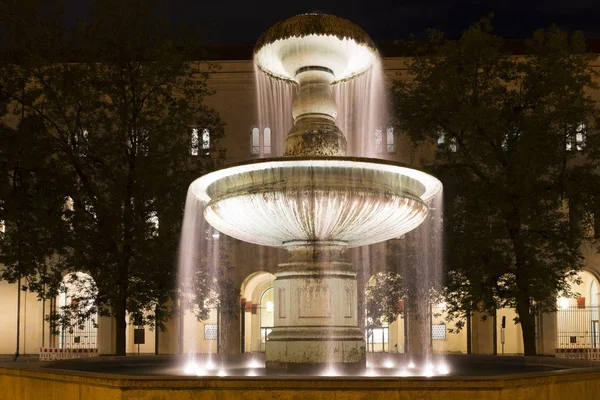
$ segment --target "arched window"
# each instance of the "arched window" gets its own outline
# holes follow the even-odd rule
[[[269,127],[265,127],[263,131],[263,152],[265,156],[270,155],[271,153],[271,130]]]
[[[259,132],[260,132],[259,128],[255,127],[254,127],[251,132],[251,155],[259,155],[260,153],[260,143]]]
[[[268,336],[272,329],[274,325],[274,291],[272,286],[263,292],[260,299],[260,327],[261,331],[260,336],[260,343],[261,351],[265,351],[266,341]]]
[[[569,132],[567,134],[566,149],[568,151],[580,151],[584,149],[586,144],[587,128],[585,123],[578,123],[574,130],[568,129]]]
[[[388,126],[385,130],[385,135],[383,128],[379,127],[375,129],[375,148],[377,153],[396,153],[396,148],[394,130],[393,126]]]
[[[210,151],[210,131],[207,127],[202,129],[202,136],[200,137],[200,128],[196,127],[192,127],[190,134],[190,153],[192,156],[196,156],[200,154],[200,147],[202,150],[202,155],[209,155]]]
[[[394,128],[390,126],[390,127],[387,128],[386,137],[386,148],[388,153],[395,153],[396,151],[395,139],[394,132]]]
[[[191,130],[190,143],[190,154],[193,156],[197,156],[199,153],[199,132],[198,128],[192,128]]]
[[[375,144],[376,152],[378,153],[382,153],[383,151],[383,133],[381,128],[380,127],[375,130]]]
[[[272,132],[270,127],[265,127],[261,132],[260,128],[255,126],[251,131],[251,149],[250,154],[254,156],[271,156],[272,146]]]
[[[209,129],[205,128],[204,127],[202,134],[202,148],[204,155],[208,155],[210,151],[210,133]]]

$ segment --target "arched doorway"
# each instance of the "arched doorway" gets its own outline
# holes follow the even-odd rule
[[[571,291],[575,296],[570,298],[566,297],[559,297],[557,301],[557,338],[556,345],[557,349],[581,349],[600,348],[600,344],[598,304],[599,284],[597,278],[591,273],[587,271],[581,271],[579,274],[579,283],[571,285]]]
[[[58,334],[58,347],[63,349],[68,348],[97,348],[97,332],[98,316],[94,301],[97,291],[95,282],[90,275],[82,272],[75,272],[65,275],[63,279],[60,292],[57,298],[57,305],[56,316],[59,322],[57,326]]]
[[[274,296],[273,283],[276,277],[272,274],[264,271],[259,271],[248,276],[244,281],[241,287],[242,303],[245,304],[244,311],[242,318],[242,352],[246,353],[259,352],[264,352],[268,335],[273,325],[274,319]]]

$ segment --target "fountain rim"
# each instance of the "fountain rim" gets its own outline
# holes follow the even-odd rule
[[[400,173],[418,181],[425,187],[425,192],[419,197],[423,202],[427,202],[443,189],[443,185],[437,178],[422,170],[408,164],[375,158],[341,156],[286,156],[282,157],[261,158],[253,160],[233,163],[195,179],[190,185],[190,189],[195,197],[202,201],[210,202],[211,198],[207,192],[209,186],[223,178],[237,174],[252,171],[266,170],[276,167],[282,167],[317,166],[330,167],[334,166],[361,169],[375,169],[383,172]]]
[[[274,24],[261,35],[255,45],[253,52],[254,63],[260,71],[275,79],[280,79],[291,84],[298,84],[296,77],[297,71],[292,74],[281,69],[276,65],[270,65],[263,57],[265,49],[272,48],[276,49],[289,46],[296,47],[299,41],[310,38],[320,40],[335,39],[340,43],[353,43],[357,49],[365,48],[370,57],[361,57],[362,63],[358,67],[346,71],[335,78],[331,84],[337,84],[361,75],[371,68],[376,58],[377,49],[374,42],[364,30],[352,21],[329,14],[319,13],[306,13],[296,15]],[[331,42],[325,46],[331,46]]]
[[[351,40],[360,45],[365,46],[376,52],[375,44],[368,34],[358,25],[351,21],[331,14],[313,12],[295,15],[273,25],[260,36],[255,45],[253,52],[255,56],[262,48],[271,44],[279,40],[285,40],[293,38],[300,38],[311,35],[336,37],[340,40]],[[297,21],[304,19],[316,19],[324,21],[334,21],[338,23],[334,28],[329,25],[325,25],[321,21],[316,29],[316,25],[308,28],[303,24],[304,31],[294,29]]]

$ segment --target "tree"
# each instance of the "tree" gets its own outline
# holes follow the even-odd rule
[[[61,162],[46,151],[52,144],[45,135],[45,129],[39,118],[31,117],[21,120],[15,129],[5,125],[0,125],[0,210],[0,223],[2,227],[0,234],[0,263],[5,266],[0,272],[0,279],[19,284],[18,298],[22,289],[38,293],[39,299],[56,296],[58,287],[66,261],[65,247],[69,234],[64,216],[64,187],[59,175],[52,173],[60,169]],[[18,338],[15,356],[18,357]]]
[[[582,262],[580,247],[586,231],[578,228],[574,216],[586,217],[579,210],[590,209],[597,192],[598,140],[595,135],[598,113],[589,91],[596,88],[594,73],[587,67],[594,56],[585,53],[585,40],[579,32],[571,36],[555,28],[537,32],[527,42],[524,56],[514,56],[506,51],[504,41],[491,33],[490,20],[484,19],[465,31],[458,41],[445,41],[442,35],[434,33],[426,49],[419,49],[402,80],[395,83],[394,95],[398,127],[419,146],[439,147],[434,160],[425,160],[426,167],[443,181],[445,189],[445,228],[447,244],[446,299],[450,316],[465,315],[467,309],[482,311],[492,315],[498,307],[515,307],[522,327],[525,355],[536,355],[535,318],[537,313],[556,309],[556,295],[569,291],[569,281],[573,279]]]
[[[0,92],[23,110],[25,116],[34,116],[43,122],[46,138],[54,143],[46,150],[65,165],[60,166],[66,187],[62,196],[69,205],[65,217],[70,229],[70,239],[65,247],[68,260],[67,272],[78,270],[89,274],[94,280],[97,290],[89,292],[99,313],[116,317],[116,354],[125,355],[126,314],[134,313],[159,326],[173,311],[164,307],[169,298],[176,300],[176,267],[175,262],[186,191],[192,180],[216,167],[224,154],[216,147],[223,132],[223,124],[216,112],[203,102],[211,93],[206,83],[213,67],[197,60],[199,55],[177,47],[169,38],[175,34],[167,24],[155,15],[155,1],[105,0],[94,1],[90,22],[70,30],[48,18],[38,18],[39,3],[33,1],[15,2],[6,24],[11,34],[12,59],[0,70]]]

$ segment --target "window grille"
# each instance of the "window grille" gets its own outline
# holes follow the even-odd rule
[[[432,340],[445,340],[446,338],[446,325],[444,324],[432,324],[431,327],[431,334]]]
[[[208,324],[204,326],[204,339],[207,340],[215,340],[217,339],[218,329],[216,324]]]

